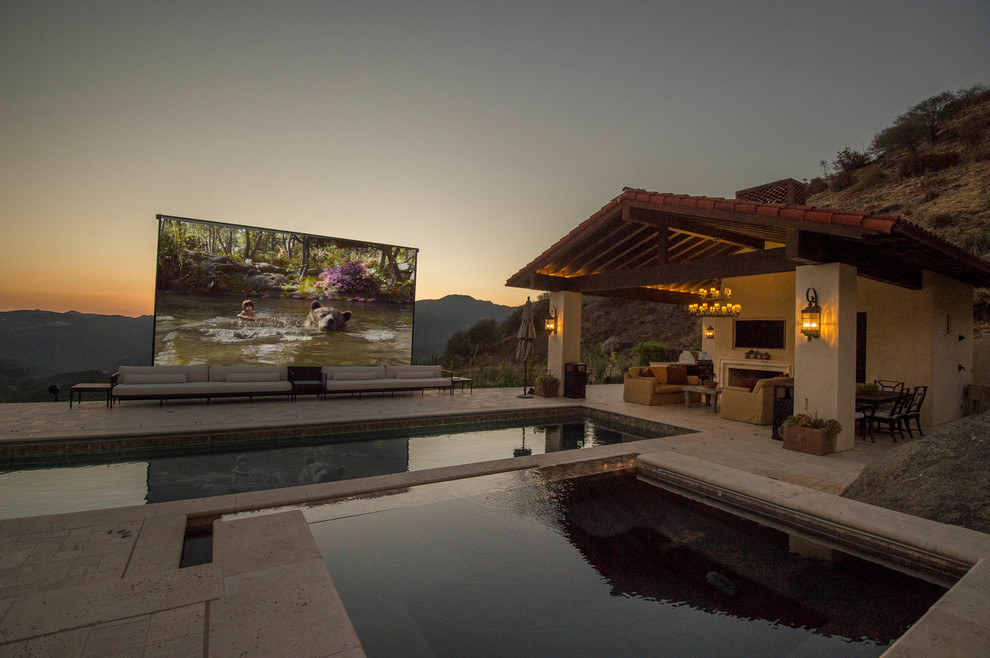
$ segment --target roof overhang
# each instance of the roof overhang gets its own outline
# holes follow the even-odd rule
[[[507,280],[506,286],[548,291],[571,291],[585,294],[687,304],[695,292],[719,279],[793,271],[799,265],[840,262],[855,266],[861,276],[910,289],[920,289],[924,269],[979,287],[990,286],[990,264],[896,216],[840,210],[659,193],[628,189]]]

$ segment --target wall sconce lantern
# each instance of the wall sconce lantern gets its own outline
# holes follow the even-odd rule
[[[801,312],[802,324],[801,333],[804,334],[809,342],[814,338],[820,338],[821,334],[821,309],[818,305],[817,292],[814,288],[807,288],[806,297],[808,304]]]
[[[551,306],[549,311],[550,315],[546,318],[545,323],[545,328],[547,333],[556,335],[557,331],[557,316],[555,307]]]
[[[715,331],[713,326],[709,325],[704,331],[704,337],[707,339],[714,339],[715,335]]]

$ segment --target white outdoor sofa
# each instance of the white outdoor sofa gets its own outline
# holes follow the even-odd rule
[[[121,366],[111,378],[111,401],[158,399],[162,405],[165,399],[206,398],[208,403],[213,397],[255,397],[279,395],[293,396],[292,384],[288,379],[287,368],[274,366]]]
[[[313,392],[310,388],[314,384],[326,394],[392,393],[406,391],[423,391],[427,389],[453,390],[453,380],[437,365],[342,366],[321,368],[322,381],[298,381],[294,383],[305,385],[305,389],[294,385],[287,367],[271,366],[122,366],[111,376],[111,402],[115,403],[125,400],[159,400],[161,405],[167,399],[206,398],[207,402],[216,397],[255,397],[285,395],[294,400],[298,391]]]
[[[377,392],[422,391],[426,389],[453,390],[453,381],[451,376],[445,376],[445,372],[440,365],[387,365],[385,366],[345,366],[323,367],[322,371],[326,379],[325,385],[327,394],[336,394],[340,393],[359,394]]]

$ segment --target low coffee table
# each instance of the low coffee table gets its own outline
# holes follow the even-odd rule
[[[682,391],[684,394],[686,408],[691,408],[691,393],[698,393],[705,396],[705,404],[711,406],[713,413],[717,413],[719,397],[723,389],[721,388],[711,388],[704,386],[682,386]]]
[[[72,407],[74,398],[81,404],[83,392],[92,393],[102,393],[106,401],[106,407],[109,408],[112,406],[111,394],[111,383],[78,383],[70,387],[70,410]]]

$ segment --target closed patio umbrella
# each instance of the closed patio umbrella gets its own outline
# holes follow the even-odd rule
[[[516,357],[524,361],[524,380],[523,393],[516,397],[523,398],[530,398],[534,396],[527,394],[528,359],[531,355],[536,334],[531,300],[528,296],[522,314],[520,327],[517,333],[517,344]]]

